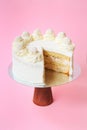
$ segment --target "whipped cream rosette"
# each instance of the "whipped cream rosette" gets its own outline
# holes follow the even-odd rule
[[[54,40],[55,38],[55,34],[53,30],[52,29],[48,29],[44,35],[44,40]]]

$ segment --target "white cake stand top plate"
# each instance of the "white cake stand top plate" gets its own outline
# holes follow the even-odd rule
[[[18,79],[15,77],[14,76],[12,72],[12,64],[10,64],[8,68],[8,71],[11,78],[19,83],[20,83],[27,86],[32,87],[42,88],[45,87],[53,87],[62,85],[70,82],[78,78],[81,72],[81,69],[79,65],[77,64],[74,65],[74,71],[72,76],[68,76],[65,74],[60,73],[56,72],[55,72],[51,70],[46,69],[45,76],[46,82],[45,80],[46,84],[45,85],[39,84],[33,84],[29,81],[30,82],[26,82],[22,80]]]

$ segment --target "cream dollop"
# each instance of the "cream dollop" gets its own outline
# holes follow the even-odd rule
[[[30,43],[32,41],[32,37],[29,32],[24,32],[22,33],[22,37],[24,40],[25,44]]]
[[[72,44],[72,42],[70,38],[66,37],[63,39],[63,44],[67,44],[68,45]]]
[[[59,44],[59,48],[62,50],[67,51],[73,51],[73,50],[75,46],[72,42],[70,38],[68,38],[64,32],[60,32],[60,34],[59,32],[55,39],[55,42]]]
[[[63,42],[63,38],[67,37],[65,36],[67,35],[63,32],[59,32],[55,39],[56,42],[58,43],[62,43]]]
[[[18,37],[16,37],[13,43],[13,50],[14,52],[18,52],[20,50],[24,47],[24,41],[22,37],[20,36]]]
[[[55,38],[55,34],[53,30],[52,29],[48,29],[44,35],[44,40],[54,40]]]
[[[28,52],[32,55],[34,55],[38,53],[38,49],[35,47],[29,47],[28,45]]]
[[[43,39],[43,36],[40,30],[38,29],[37,29],[33,32],[32,36],[34,41],[35,40],[39,40]]]
[[[42,59],[42,55],[40,51],[37,49],[39,48],[33,47],[28,46],[28,61],[33,62],[33,63],[40,62]]]
[[[59,32],[57,36],[60,38],[62,38],[66,37],[66,34],[63,32]]]
[[[75,47],[75,46],[72,42],[70,38],[66,37],[63,39],[63,44],[64,44],[67,50],[71,50],[72,51]]]

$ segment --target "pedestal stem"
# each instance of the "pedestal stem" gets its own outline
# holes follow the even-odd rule
[[[34,103],[40,106],[46,106],[52,103],[53,101],[52,92],[51,87],[47,87],[49,88],[35,88],[34,92],[33,101]]]

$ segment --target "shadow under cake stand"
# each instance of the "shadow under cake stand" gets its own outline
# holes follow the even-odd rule
[[[36,84],[32,84],[29,82],[25,82],[19,79],[15,78],[12,72],[12,64],[10,64],[8,69],[10,77],[14,80],[24,85],[34,87],[34,89],[33,102],[37,105],[42,106],[46,106],[52,103],[53,101],[52,91],[51,87],[53,87],[57,86],[57,87],[64,84],[68,83],[76,79],[77,79],[77,78],[80,74],[81,70],[80,66],[76,64],[74,65],[74,69],[73,76],[68,76],[65,74],[60,73],[56,72],[55,72],[51,70],[46,69],[45,73],[46,85],[44,86]]]

